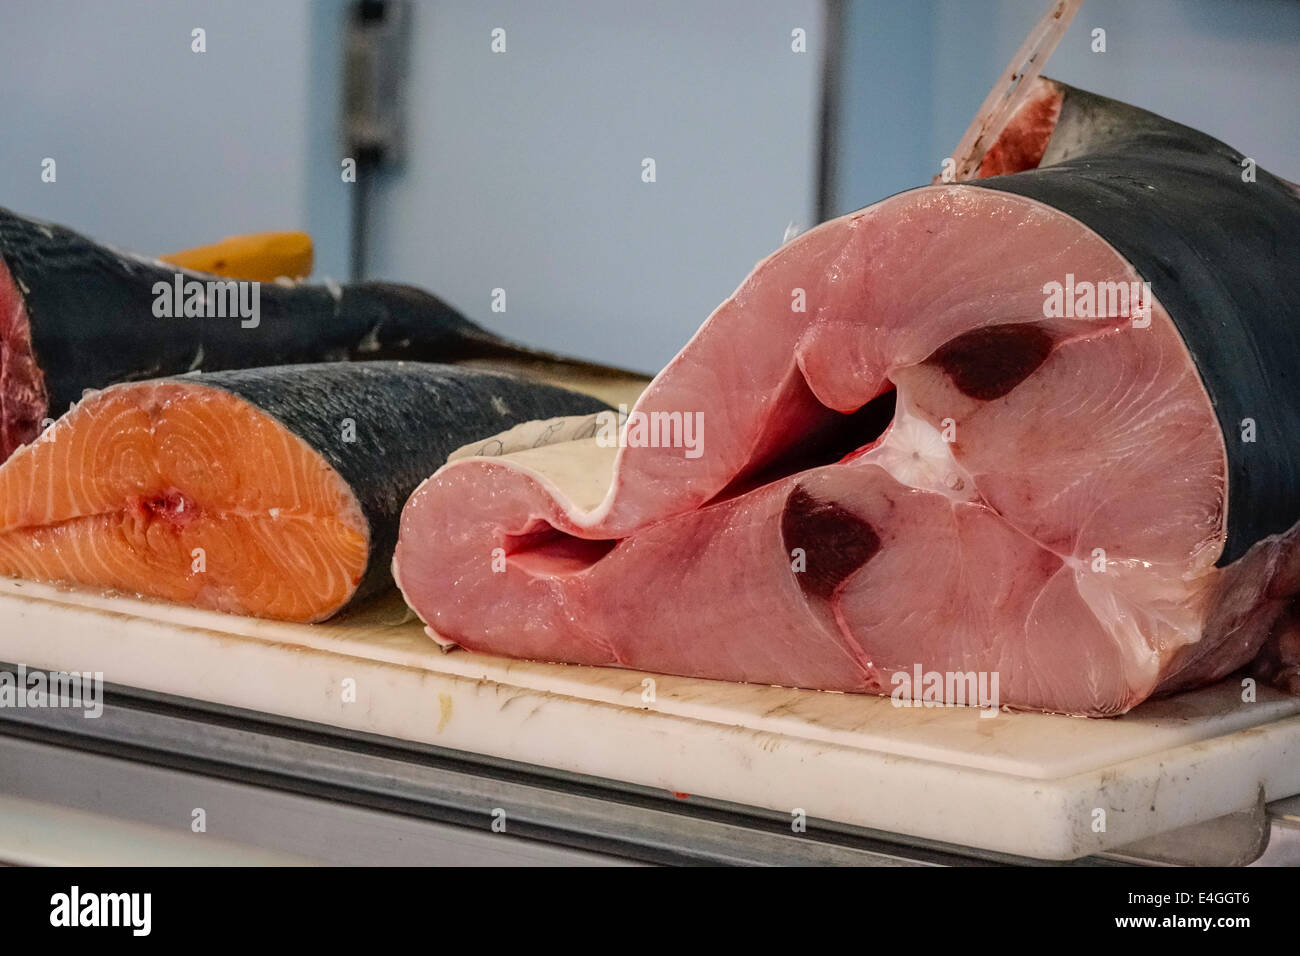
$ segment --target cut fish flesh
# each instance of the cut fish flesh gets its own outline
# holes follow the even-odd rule
[[[1295,670],[1295,639],[1269,635],[1300,586],[1300,386],[1300,202],[1293,186],[1249,165],[1225,144],[1151,114],[1041,78],[984,161],[988,179],[909,191],[800,235],[759,265],[643,394],[621,431],[488,457],[456,457],[420,486],[404,510],[394,566],[399,587],[437,640],[484,653],[825,690],[893,694],[903,674],[996,675],[1002,705],[1072,714],[1119,715],[1148,697],[1216,680],[1260,658],[1280,684]],[[692,454],[683,422],[702,421]]]
[[[0,467],[0,574],[122,592],[223,611],[294,621],[318,621],[390,585],[389,568],[400,507],[419,480],[459,445],[476,435],[541,417],[594,411],[604,406],[586,396],[493,373],[417,363],[379,362],[312,365],[217,373],[114,386],[91,395]]]

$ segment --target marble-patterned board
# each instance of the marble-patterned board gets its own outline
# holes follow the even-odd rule
[[[6,579],[0,582],[0,661],[58,670],[103,671],[105,681],[528,763],[914,836],[1046,859],[1076,858],[1253,805],[1300,792],[1300,700],[1261,687],[1251,703],[1235,681],[1150,704],[1122,718],[1103,720],[1001,712],[989,718],[965,708],[900,708],[881,698],[680,678],[623,670],[514,661],[438,648],[396,597],[376,602],[340,621],[314,627],[255,620],[122,597],[95,595]]]

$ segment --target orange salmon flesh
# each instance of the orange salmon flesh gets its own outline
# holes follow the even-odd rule
[[[243,399],[216,387],[172,381],[119,385],[91,395],[0,467],[0,574],[144,596],[226,612],[298,622],[322,621],[347,603],[363,577],[370,549],[368,526],[354,492],[329,463],[283,424]]]

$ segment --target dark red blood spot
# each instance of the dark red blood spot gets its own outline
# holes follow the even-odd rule
[[[1054,345],[1053,335],[1037,325],[1018,324],[987,327],[964,334],[943,345],[926,360],[927,364],[937,365],[947,373],[958,390],[970,397],[985,401],[1003,397],[1022,382],[1046,360]]]
[[[881,544],[880,538],[870,524],[851,512],[835,504],[816,499],[801,488],[796,488],[787,499],[781,520],[781,528],[784,547],[794,567],[798,557],[793,555],[795,549],[801,549],[805,568],[795,574],[801,588],[807,595],[830,599],[839,585],[877,553]]]
[[[161,519],[179,527],[185,526],[198,515],[198,505],[190,498],[177,490],[173,489],[164,493],[136,500],[137,507],[146,515],[151,518]]]

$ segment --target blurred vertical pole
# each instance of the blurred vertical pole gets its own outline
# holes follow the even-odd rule
[[[350,7],[344,42],[344,134],[347,152],[356,164],[351,215],[350,241],[351,277],[354,281],[364,278],[367,268],[368,211],[372,177],[379,168],[399,162],[404,144],[403,104],[410,15],[408,0],[358,0]]]
[[[840,147],[838,132],[840,117],[840,94],[842,54],[843,46],[847,39],[844,35],[847,0],[824,0],[822,67],[816,195],[816,214],[818,222],[824,222],[835,214],[834,208],[837,183],[837,164]]]
[[[366,250],[366,237],[368,225],[369,195],[369,184],[373,164],[362,157],[357,157],[356,181],[353,185],[350,212],[349,241],[349,278],[353,281],[360,281],[365,278],[367,257]]]
[[[301,227],[311,235],[315,249],[315,270],[318,275],[343,279],[350,273],[350,221],[354,183],[343,181],[341,161],[344,157],[342,80],[341,73],[347,13],[351,6],[350,0],[317,0],[309,6],[310,32],[307,86],[305,151],[302,162],[305,173],[302,198],[305,217]]]

